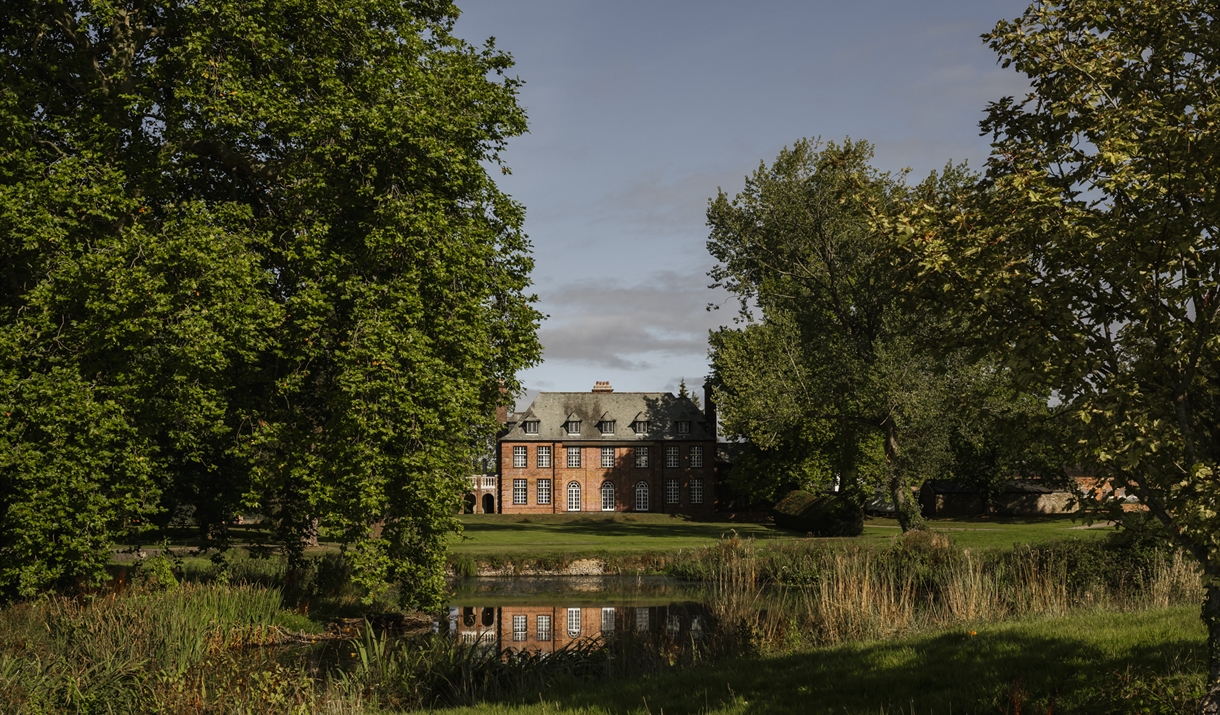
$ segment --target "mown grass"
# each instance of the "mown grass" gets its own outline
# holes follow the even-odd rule
[[[666,572],[678,553],[708,547],[727,537],[753,538],[764,548],[793,542],[845,546],[889,546],[902,535],[895,519],[870,518],[861,537],[819,539],[780,529],[771,524],[730,522],[713,518],[701,519],[660,514],[504,515],[463,515],[464,534],[449,541],[450,559],[457,575],[472,575],[481,567],[501,568],[519,572],[531,569],[559,570],[580,559],[594,559],[605,563],[608,573]],[[950,535],[963,548],[1002,548],[1066,538],[1093,539],[1114,532],[1113,527],[1081,528],[1084,523],[1069,516],[1045,517],[987,517],[929,522],[930,530]]]
[[[446,710],[450,715],[641,714],[778,715],[792,713],[880,714],[1057,713],[1190,713],[1202,689],[1205,668],[1204,633],[1195,608],[1183,607],[1117,615],[1099,610],[1059,617],[1027,619],[997,624],[969,625],[882,642],[851,643],[786,655],[744,657],[646,677],[602,683],[561,683],[541,693],[531,693],[513,702]]]

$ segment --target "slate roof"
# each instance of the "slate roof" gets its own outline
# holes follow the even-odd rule
[[[715,439],[714,426],[710,428],[704,413],[689,398],[681,398],[666,392],[543,392],[538,395],[528,409],[513,415],[501,439],[516,441],[652,441],[656,440],[705,441]],[[569,435],[563,427],[569,418],[581,421],[580,435]],[[614,434],[603,435],[597,427],[602,420],[615,422]],[[638,435],[630,426],[637,420],[649,422],[649,431]],[[526,434],[522,424],[527,421],[538,421],[538,434]],[[689,434],[677,434],[677,421],[691,422]]]

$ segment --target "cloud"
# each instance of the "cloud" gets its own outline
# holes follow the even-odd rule
[[[706,310],[709,302],[723,302],[726,296],[722,291],[707,289],[709,279],[701,272],[663,271],[649,274],[643,282],[632,285],[609,282],[564,283],[543,296],[553,313],[539,334],[547,363],[565,362],[623,370],[648,370],[654,365],[650,359],[678,356],[706,356],[708,331],[727,321],[721,313]]]

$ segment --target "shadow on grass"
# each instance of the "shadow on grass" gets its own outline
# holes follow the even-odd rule
[[[993,626],[974,637],[965,629],[891,642],[835,647],[787,657],[731,660],[712,666],[583,690],[579,688],[552,694],[554,703],[569,707],[601,708],[610,713],[697,713],[721,710],[731,713],[1000,713],[1102,713],[1126,711],[1114,699],[1118,675],[1130,666],[1158,674],[1174,669],[1202,675],[1205,656],[1201,626],[1196,637],[1187,625],[1194,615],[1184,609],[1148,614],[1093,614],[1080,618]],[[1110,619],[1145,618],[1138,628],[1125,630]],[[1077,632],[1055,632],[1064,628]]]

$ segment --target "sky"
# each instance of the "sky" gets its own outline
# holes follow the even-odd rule
[[[529,134],[511,140],[504,156],[512,174],[497,177],[500,188],[523,204],[535,260],[534,285],[545,320],[539,332],[544,361],[521,375],[527,391],[517,402],[522,409],[538,391],[588,391],[597,380],[609,380],[617,391],[676,391],[681,379],[698,392],[708,369],[708,331],[733,324],[737,306],[724,291],[709,289],[706,205],[721,189],[732,197],[743,188],[745,176],[800,138],[865,139],[876,146],[875,166],[890,171],[909,169],[915,181],[953,160],[981,168],[990,147],[977,128],[988,102],[1027,91],[1023,76],[1002,67],[980,36],[1002,19],[1019,17],[1028,3],[1007,0],[701,1],[457,0],[462,12],[454,32],[480,46],[490,37],[516,60],[514,72],[524,83],[519,100],[529,116]]]

